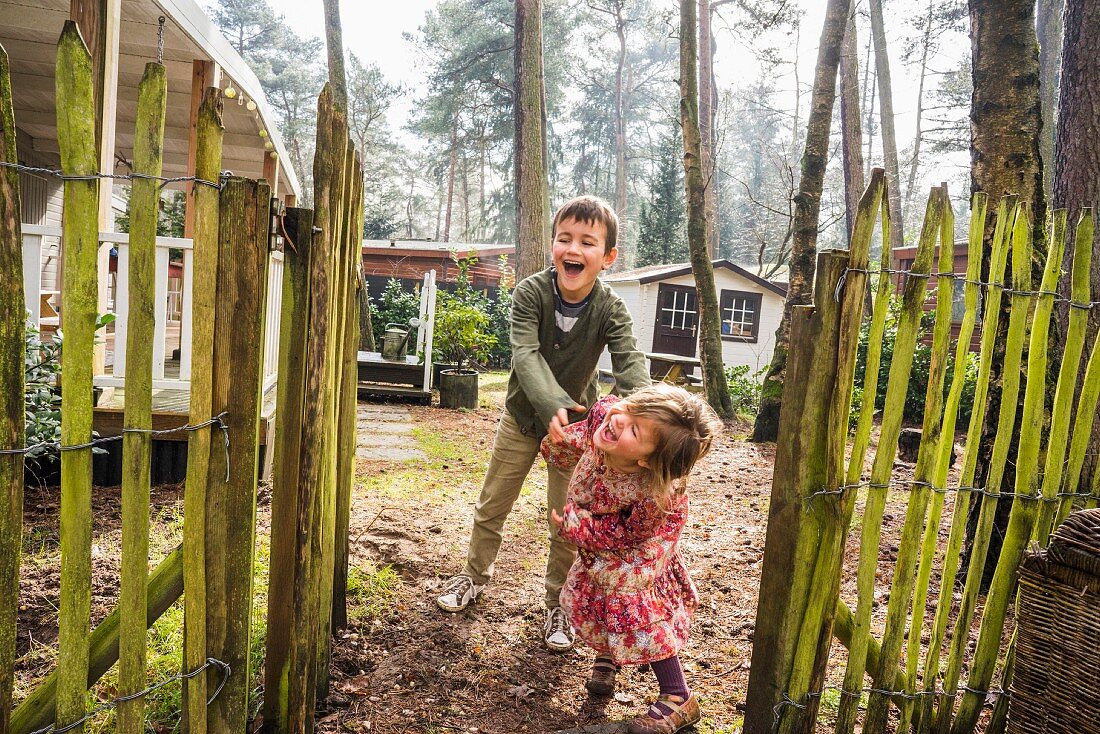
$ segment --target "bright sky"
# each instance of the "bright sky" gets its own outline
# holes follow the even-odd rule
[[[399,136],[416,98],[423,93],[426,72],[413,45],[402,37],[404,32],[415,33],[429,10],[437,4],[436,0],[390,0],[386,2],[355,0],[342,0],[341,10],[345,47],[366,62],[375,62],[389,81],[404,84],[411,92],[390,110],[389,118],[392,128]],[[901,22],[897,19],[918,10],[916,0],[894,0],[887,9],[887,39],[890,50],[894,93],[895,119],[899,149],[909,145],[914,132],[917,83],[915,66],[908,68],[900,62]],[[715,29],[717,41],[716,66],[719,88],[725,88],[741,80],[750,81],[759,74],[759,66],[753,51],[722,29],[718,23]],[[821,0],[797,0],[804,11],[798,49],[800,84],[803,90],[802,120],[808,107],[818,44],[826,3]],[[323,13],[321,0],[268,0],[300,35],[324,38]],[[936,182],[954,177],[969,161],[949,159],[941,161],[926,161],[927,181]],[[945,43],[951,54],[969,53],[969,44],[963,36],[957,44]],[[865,19],[860,28],[861,68],[866,60],[862,55],[868,30]],[[780,81],[780,87],[793,87],[793,77],[787,68],[786,86]],[[952,65],[941,59],[935,68],[943,70]],[[866,11],[866,0],[856,0],[860,9]],[[675,8],[675,0],[659,0]],[[208,7],[216,0],[199,0]]]

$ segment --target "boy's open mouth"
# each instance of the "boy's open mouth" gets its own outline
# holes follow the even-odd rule
[[[562,264],[563,269],[567,275],[574,276],[580,275],[584,269],[584,264],[580,262],[565,260]]]

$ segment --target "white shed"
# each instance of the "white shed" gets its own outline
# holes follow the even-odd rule
[[[689,263],[649,266],[607,276],[603,279],[624,301],[632,315],[638,346],[641,351],[698,356],[698,302],[694,276]],[[720,310],[723,346],[723,360],[726,366],[748,365],[751,373],[768,366],[772,357],[775,333],[781,319],[786,292],[786,285],[769,281],[726,259],[713,260],[714,275]],[[600,362],[600,368],[611,369],[610,355],[605,351]]]

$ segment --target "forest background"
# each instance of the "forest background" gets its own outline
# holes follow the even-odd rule
[[[363,151],[366,189],[365,238],[422,238],[440,241],[513,243],[516,239],[513,145],[513,3],[509,0],[419,0],[398,11],[367,4],[345,9],[350,124],[357,147]],[[656,0],[545,0],[543,20],[550,198],[552,207],[574,194],[591,193],[613,202],[622,217],[620,269],[688,259],[679,109],[678,4]],[[751,267],[766,277],[782,278],[792,240],[793,203],[824,3],[807,0],[712,0],[715,189],[717,193],[718,255]],[[865,166],[884,165],[875,52],[889,55],[904,231],[915,232],[926,186],[946,180],[961,212],[968,208],[971,82],[966,3],[959,0],[882,0],[885,42],[879,50],[872,41],[868,0],[856,0],[856,54]],[[310,191],[316,96],[327,75],[319,8],[286,0],[206,0],[207,9],[225,36],[254,67],[278,116],[281,133],[305,191]],[[837,105],[822,203],[819,246],[842,245],[845,238],[840,109]]]

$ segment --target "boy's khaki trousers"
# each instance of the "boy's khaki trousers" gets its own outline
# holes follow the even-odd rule
[[[475,506],[474,521],[464,574],[470,576],[476,585],[484,585],[491,579],[503,536],[503,527],[539,452],[540,439],[522,433],[515,419],[505,411],[500,420],[494,440],[492,454],[480,496]],[[547,513],[550,547],[545,576],[546,606],[552,608],[559,606],[559,595],[577,550],[557,535],[550,523],[549,512],[555,508],[560,514],[564,505],[570,474],[554,467],[548,467]]]

